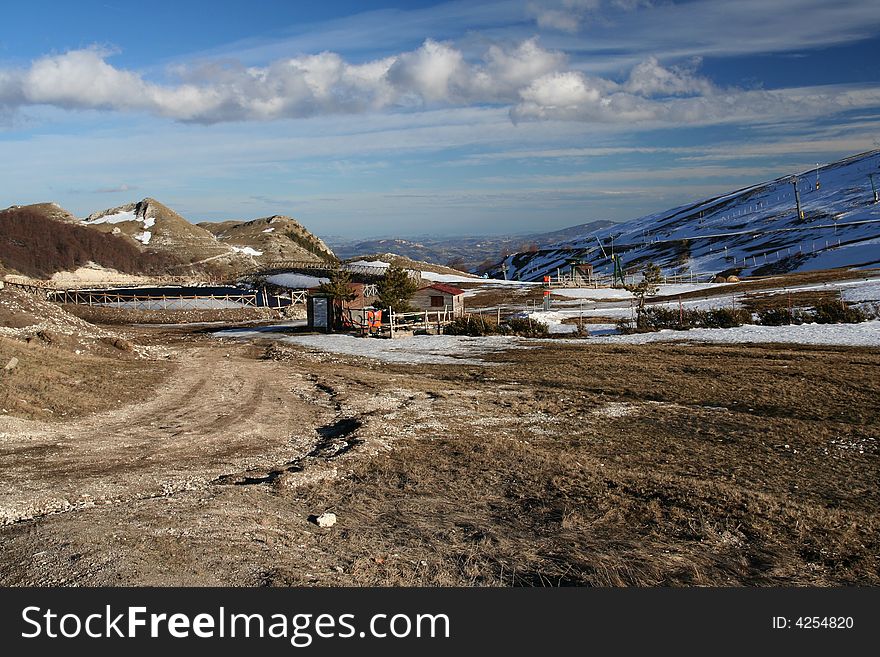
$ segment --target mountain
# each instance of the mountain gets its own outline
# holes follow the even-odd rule
[[[880,150],[863,153],[794,176],[788,175],[708,199],[565,239],[540,249],[510,255],[489,270],[490,276],[503,277],[502,264],[506,266],[508,278],[530,281],[540,280],[575,258],[590,262],[599,273],[610,274],[612,269],[611,253],[620,255],[624,270],[636,271],[653,261],[669,274],[684,273],[758,275],[842,267],[880,266],[880,205],[874,201],[871,177],[880,188]],[[795,209],[799,199],[801,214]]]
[[[273,216],[247,221],[200,222],[197,226],[211,232],[217,241],[243,253],[253,255],[257,253],[266,261],[288,260],[311,261],[334,261],[336,257],[331,249],[319,238],[311,233],[293,218],[280,215]]]
[[[485,269],[509,253],[550,244],[612,225],[610,221],[600,220],[556,231],[507,236],[444,237],[425,237],[415,241],[395,238],[354,241],[348,241],[341,238],[326,238],[338,256],[345,259],[364,258],[370,254],[393,253],[418,261],[427,262],[453,267],[458,270],[481,273]]]
[[[176,254],[184,260],[194,263],[213,259],[231,261],[235,260],[235,254],[227,246],[219,244],[213,235],[208,231],[191,223],[166,206],[152,198],[146,198],[140,201],[93,213],[83,220],[83,224],[101,231],[126,237],[139,246]]]
[[[99,232],[88,227],[70,213],[54,203],[43,203],[25,206],[13,206],[0,212],[0,269],[37,278],[47,278],[59,271],[72,271],[92,263],[108,269],[130,274],[160,275],[183,264],[175,255],[138,247],[123,235]]]
[[[292,218],[277,215],[250,221],[232,221],[195,225],[152,197],[94,213],[81,220],[54,203],[14,206],[0,212],[0,269],[45,279],[59,272],[69,272],[90,264],[128,274],[230,276],[265,262],[281,260],[333,261],[336,257],[324,243]]]

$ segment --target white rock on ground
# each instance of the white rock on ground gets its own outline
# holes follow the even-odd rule
[[[316,517],[316,522],[319,527],[325,528],[329,528],[335,525],[337,521],[337,518],[335,514],[331,512],[326,512]]]

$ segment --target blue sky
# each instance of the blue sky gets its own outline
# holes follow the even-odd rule
[[[25,2],[3,9],[5,28],[0,36],[0,206],[54,200],[80,216],[152,195],[194,221],[290,214],[319,234],[353,237],[524,233],[550,230],[597,219],[625,220],[880,146],[880,14],[874,0],[685,0],[500,0],[493,2],[136,2],[132,1]]]

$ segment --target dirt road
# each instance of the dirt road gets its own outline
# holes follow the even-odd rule
[[[0,490],[0,521],[7,523],[67,510],[106,504],[128,504],[131,500],[169,495],[179,491],[199,489],[225,474],[284,462],[306,453],[316,440],[315,427],[334,419],[324,392],[312,381],[272,361],[258,361],[243,355],[248,349],[231,345],[228,350],[202,347],[182,351],[173,374],[157,388],[144,390],[141,401],[70,422],[43,422],[0,416],[0,467],[4,473],[4,484]]]

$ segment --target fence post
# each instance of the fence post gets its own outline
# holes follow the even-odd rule
[[[389,310],[389,321],[390,335],[390,339],[394,339],[394,315],[393,308],[389,307],[388,312]]]

